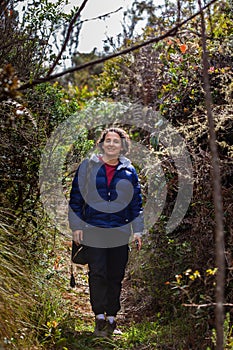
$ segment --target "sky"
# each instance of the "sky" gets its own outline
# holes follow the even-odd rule
[[[134,0],[89,0],[86,5],[82,13],[82,19],[88,19],[92,18],[111,12],[115,11],[121,7],[122,7],[122,10],[112,14],[105,20],[95,20],[84,23],[82,27],[80,38],[78,52],[88,52],[92,51],[95,46],[99,50],[97,51],[102,51],[103,47],[103,40],[106,39],[106,34],[111,37],[111,36],[115,36],[121,32],[122,28],[121,22],[123,18],[123,14],[126,9],[132,4]],[[71,0],[69,4],[75,3],[75,5],[80,5],[83,0],[75,1]],[[163,4],[165,0],[154,0],[155,5]]]
[[[79,52],[90,52],[95,47],[97,47],[98,51],[101,51],[103,47],[103,40],[106,39],[106,34],[111,37],[116,35],[121,32],[121,22],[123,18],[123,13],[133,2],[133,0],[89,0],[86,5],[82,13],[82,19],[90,19],[111,12],[117,11],[122,6],[122,10],[116,12],[110,15],[110,17],[103,20],[95,20],[86,22],[83,24],[79,41]],[[79,0],[76,4],[77,6],[83,2]]]

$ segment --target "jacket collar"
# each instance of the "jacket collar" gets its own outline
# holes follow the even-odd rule
[[[119,158],[119,162],[120,162],[118,166],[117,165],[117,170],[119,170],[123,168],[127,168],[127,167],[131,166],[131,161],[126,157],[121,155]],[[99,156],[101,156],[101,153],[100,155],[94,154],[92,154],[90,158],[90,161],[92,161],[96,163],[99,163],[100,161]]]

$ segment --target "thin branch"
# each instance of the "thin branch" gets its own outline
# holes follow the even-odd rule
[[[224,319],[224,309],[223,305],[224,299],[225,272],[224,237],[223,212],[223,203],[221,189],[221,184],[220,165],[217,147],[215,127],[214,119],[212,113],[212,99],[208,71],[209,65],[207,52],[205,28],[205,23],[204,14],[202,8],[201,0],[198,0],[201,18],[202,39],[203,59],[203,73],[206,109],[209,127],[209,140],[211,155],[212,173],[213,191],[213,195],[215,215],[215,220],[216,224],[215,229],[215,252],[217,272],[216,281],[216,305],[215,309],[216,329],[217,338],[216,345],[216,350],[224,350],[224,331],[223,327]]]
[[[188,307],[194,307],[199,309],[200,308],[212,307],[215,306],[213,307],[217,306],[217,303],[200,304],[194,304],[195,303],[191,304],[182,304],[183,306]],[[229,303],[226,303],[222,305],[227,306],[233,307],[233,304]]]
[[[88,1],[89,0],[84,0],[77,12],[73,17],[69,25],[66,37],[60,51],[57,56],[50,68],[47,74],[47,76],[48,78],[53,71],[61,58],[62,55],[65,50],[71,35],[73,28],[74,25],[76,21],[80,15],[82,11],[85,7]]]
[[[109,55],[102,58],[91,61],[79,66],[71,68],[56,74],[37,79],[31,82],[26,83],[20,86],[18,90],[24,90],[32,87],[41,83],[48,82],[54,80],[63,76],[64,75],[78,71],[94,65],[99,64],[116,57],[127,54],[131,52],[153,43],[156,43],[170,36],[174,36],[177,30],[197,16],[202,12],[199,11],[185,20],[181,22],[174,27],[169,30],[164,34],[158,37],[153,38],[120,51]],[[219,0],[213,0],[203,7],[202,10],[204,10]]]
[[[113,14],[114,14],[123,9],[122,7],[119,7],[117,10],[109,12],[105,14],[101,15],[91,18],[80,21],[80,24],[84,24],[83,23],[92,21],[97,20],[101,20]]]

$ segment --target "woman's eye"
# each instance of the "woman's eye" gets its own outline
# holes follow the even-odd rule
[[[107,143],[111,143],[112,142],[116,144],[120,144],[120,141],[118,140],[114,140],[106,139],[105,142]]]

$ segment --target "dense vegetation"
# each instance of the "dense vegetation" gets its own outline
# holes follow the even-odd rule
[[[0,52],[1,155],[0,258],[0,345],[5,349],[162,349],[215,349],[216,338],[214,306],[216,279],[215,246],[215,219],[212,195],[209,134],[204,101],[201,28],[199,16],[193,18],[167,38],[115,58],[104,63],[56,81],[42,83],[20,92],[19,87],[25,83],[46,76],[56,57],[48,40],[57,40],[56,31],[71,20],[77,8],[69,15],[62,12],[63,0],[54,3],[42,0],[36,11],[34,2],[24,10],[24,16],[20,20],[16,7],[21,1],[1,1]],[[159,218],[144,238],[144,246],[139,255],[132,249],[123,291],[123,308],[119,322],[124,335],[113,340],[94,339],[91,335],[93,320],[88,307],[87,274],[85,269],[77,268],[78,287],[73,290],[69,287],[69,240],[48,216],[41,201],[41,179],[39,175],[41,158],[45,145],[57,127],[76,113],[79,122],[72,148],[68,150],[62,169],[62,181],[64,196],[68,195],[74,169],[91,148],[102,127],[100,121],[108,122],[108,113],[115,116],[114,122],[126,128],[134,142],[143,146],[152,157],[157,157],[163,170],[167,191],[166,200]],[[225,349],[233,349],[232,323],[233,277],[232,273],[233,255],[233,209],[232,205],[233,177],[233,120],[232,99],[233,95],[232,68],[232,5],[230,1],[216,1],[205,13],[207,42],[209,57],[209,75],[213,102],[212,109],[215,120],[217,140],[221,171],[224,214],[226,275],[225,280]],[[167,121],[184,139],[192,161],[193,173],[193,196],[185,216],[180,224],[171,232],[166,231],[166,225],[173,210],[179,189],[179,181],[176,166],[163,143],[137,124],[125,123],[118,106],[138,106],[148,119],[151,111]],[[165,2],[165,6],[156,8],[152,1],[135,1],[131,10],[126,15],[129,21],[124,23],[122,35],[106,41],[106,51],[126,48],[162,34],[196,11],[196,1],[185,0],[174,3]],[[73,64],[80,64],[99,57],[95,52],[85,55],[76,52],[81,25],[78,19],[76,29],[70,38],[69,46]],[[145,205],[148,196],[147,179],[145,175],[151,169],[146,165],[139,167]],[[134,36],[134,27],[144,16],[148,22],[139,38]]]

